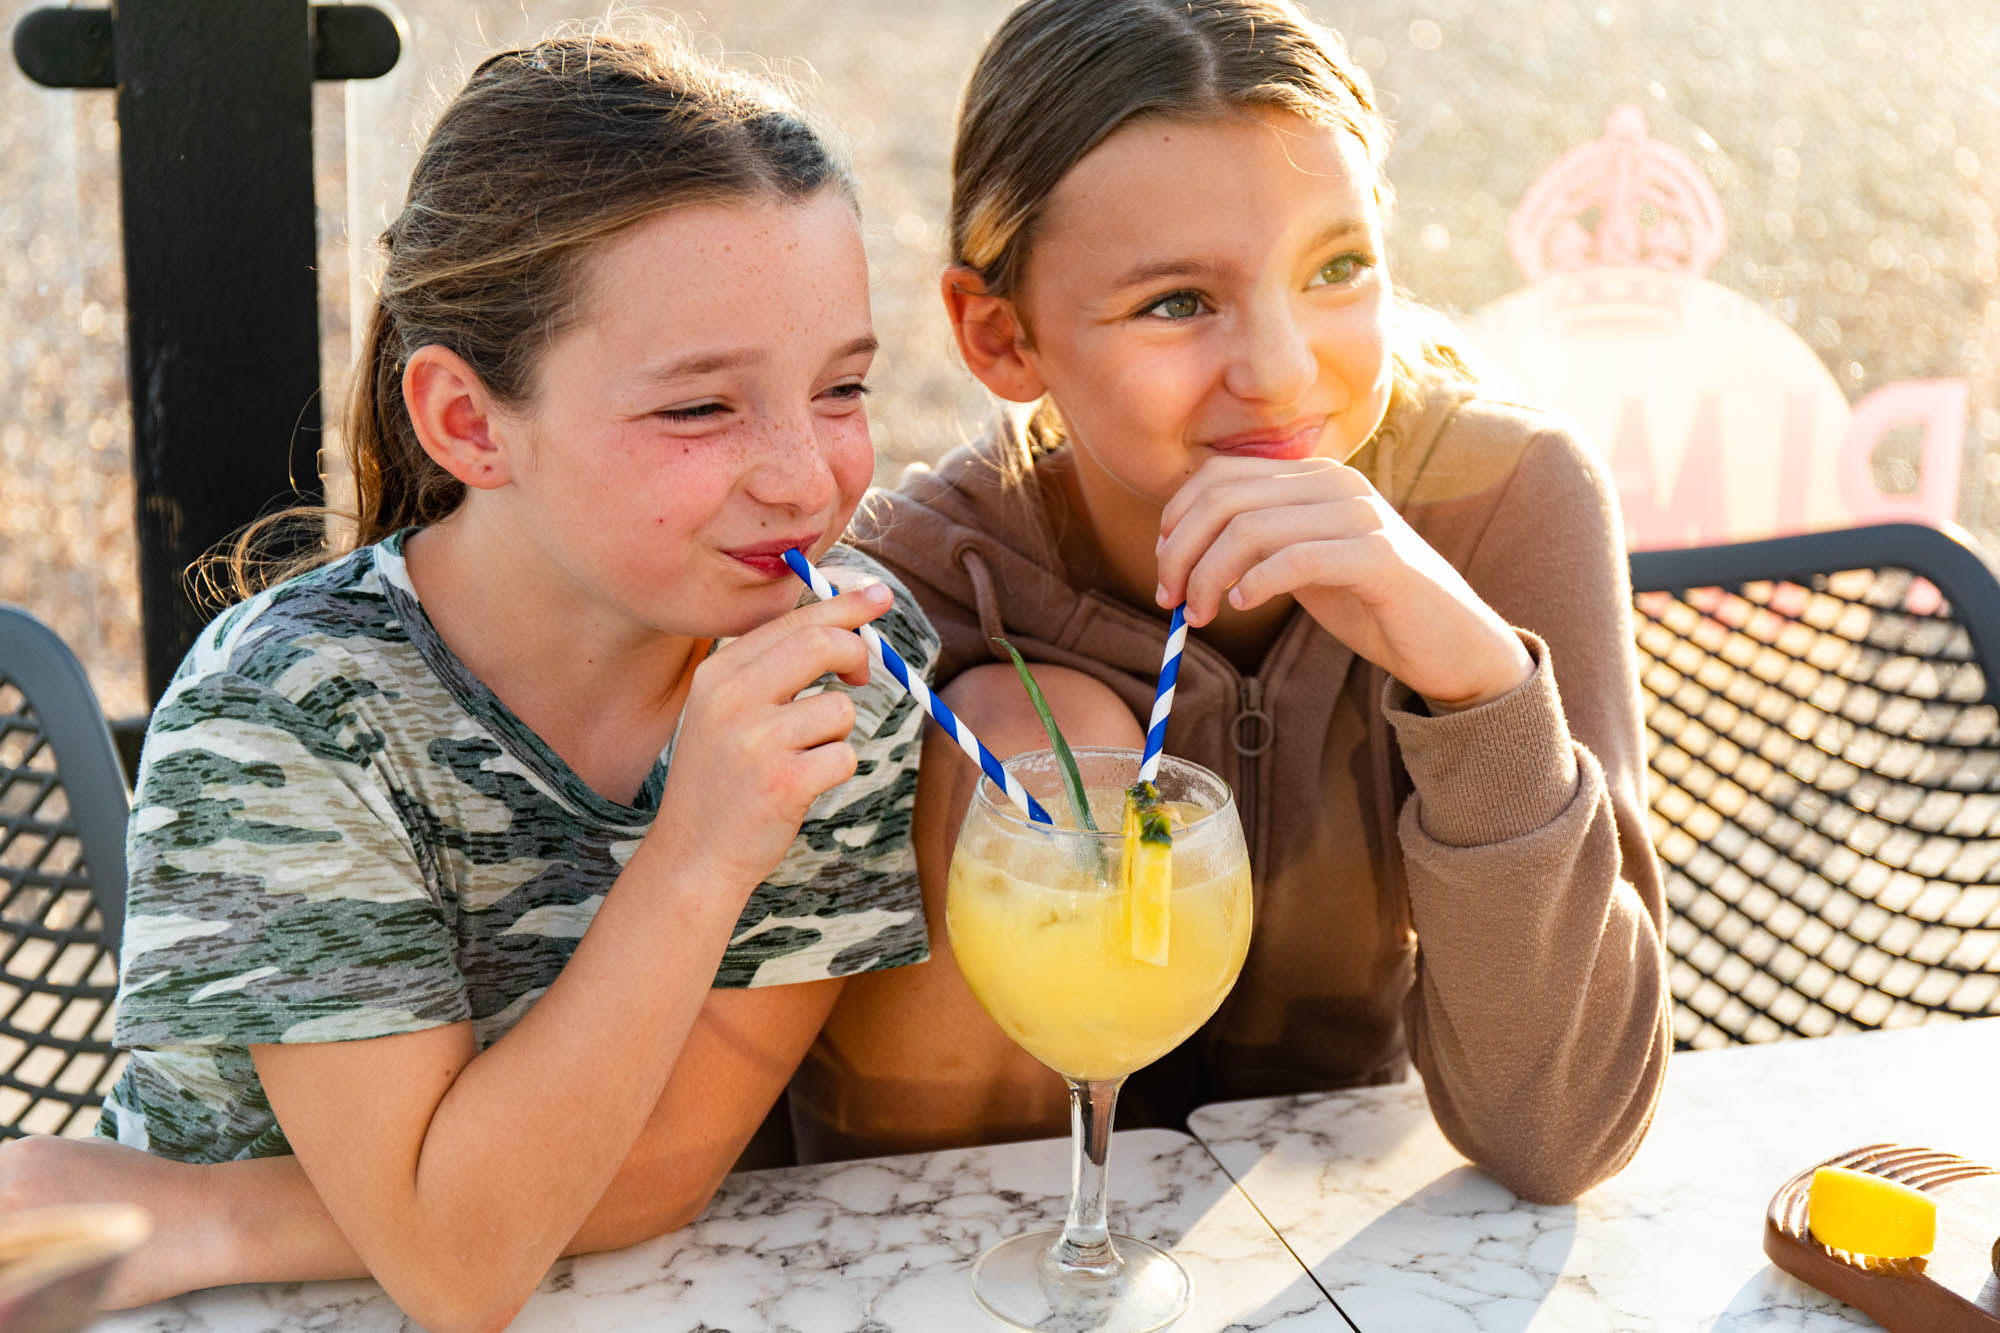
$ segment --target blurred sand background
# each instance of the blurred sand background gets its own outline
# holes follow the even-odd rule
[[[1956,376],[1973,388],[1959,518],[2000,554],[2000,12],[1987,0],[1692,0],[1310,0],[1309,9],[1345,35],[1399,128],[1390,168],[1398,193],[1390,260],[1404,286],[1446,311],[1470,311],[1524,284],[1504,248],[1504,221],[1536,175],[1566,149],[1602,134],[1608,112],[1625,101],[1643,107],[1653,135],[1692,156],[1718,190],[1730,229],[1728,249],[1710,278],[1757,301],[1818,352],[1851,401],[1893,380]],[[144,712],[132,536],[132,496],[112,95],[37,89],[9,64],[0,73],[0,595],[51,621],[83,657],[114,716]],[[883,479],[956,443],[983,418],[985,401],[952,357],[937,297],[952,122],[961,83],[1009,0],[717,0],[673,11],[706,48],[740,64],[768,63],[798,81],[844,135],[860,180],[881,353],[871,407]],[[315,96],[322,274],[323,376],[332,428],[347,370],[351,298],[373,274],[372,238],[394,206],[424,124],[481,53],[603,11],[557,0],[403,0],[411,35],[398,71],[373,85],[322,85]],[[1892,439],[1877,457],[1877,477],[1892,491],[1915,483],[1911,454]],[[0,0],[6,28],[29,9],[55,0]]]

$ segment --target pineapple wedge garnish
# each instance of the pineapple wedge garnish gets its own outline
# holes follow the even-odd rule
[[[1165,967],[1169,960],[1172,877],[1171,824],[1156,787],[1143,779],[1127,789],[1124,815],[1122,880],[1130,953],[1135,960]]]

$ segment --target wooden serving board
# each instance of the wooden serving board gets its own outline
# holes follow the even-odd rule
[[[1951,1154],[1920,1147],[1880,1144],[1855,1149],[1810,1167],[1788,1180],[1775,1194],[1767,1211],[1764,1250],[1777,1267],[1871,1316],[1892,1333],[2000,1333],[2000,1175],[2000,1171]],[[1844,1167],[1881,1176],[1934,1195],[1938,1201],[1936,1246],[1929,1256],[1890,1260],[1855,1255],[1820,1244],[1808,1230],[1808,1195],[1813,1175],[1820,1166]]]

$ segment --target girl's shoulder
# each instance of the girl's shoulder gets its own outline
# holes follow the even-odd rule
[[[1428,504],[1501,503],[1520,486],[1536,487],[1543,502],[1559,504],[1569,499],[1595,504],[1612,490],[1603,459],[1571,419],[1499,393],[1482,391],[1440,395],[1404,409],[1371,443],[1364,466],[1374,484],[1402,511]]]
[[[374,692],[416,659],[408,625],[414,601],[398,550],[390,542],[363,547],[343,557],[283,581],[221,612],[200,634],[182,662],[155,712],[167,717],[221,707],[240,708],[246,697],[262,697],[284,710],[306,710],[290,721],[295,730],[321,705],[362,692]]]
[[[1523,452],[1532,447],[1554,447],[1588,456],[1590,447],[1573,418],[1517,398],[1489,392],[1471,394],[1459,400],[1448,421],[1446,434],[1475,447]]]

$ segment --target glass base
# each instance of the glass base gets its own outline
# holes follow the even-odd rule
[[[1111,1236],[1120,1263],[1104,1274],[1059,1268],[1052,1256],[1061,1231],[1049,1230],[1020,1235],[997,1244],[983,1255],[972,1272],[972,1288],[980,1306],[1007,1324],[1039,1333],[1146,1333],[1163,1328],[1188,1310],[1191,1289],[1190,1279],[1176,1260],[1152,1245],[1125,1235]]]

